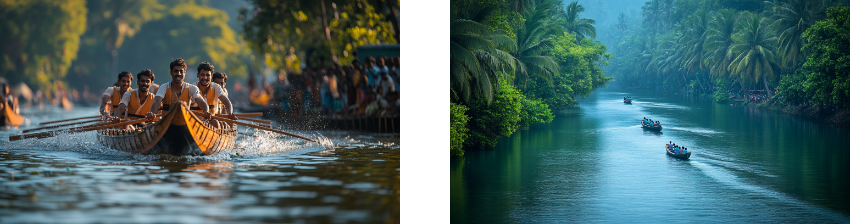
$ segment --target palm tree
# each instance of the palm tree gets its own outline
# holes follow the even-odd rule
[[[526,10],[524,14],[525,20],[524,26],[516,32],[516,50],[513,54],[516,66],[515,77],[522,78],[523,83],[531,74],[545,79],[551,81],[553,75],[561,69],[552,58],[543,54],[543,50],[552,46],[554,40],[550,37],[553,31],[562,31],[559,26],[555,26],[558,15],[556,9],[560,9],[558,2],[551,0],[540,0],[526,6]]]
[[[644,18],[643,22],[645,26],[649,27],[655,31],[653,32],[659,32],[672,26],[672,15],[675,13],[674,0],[652,0],[645,3],[641,8]]]
[[[456,5],[452,4],[452,15],[450,29],[451,45],[450,49],[451,89],[453,99],[470,102],[473,97],[483,97],[489,104],[492,100],[494,88],[498,88],[498,73],[507,74],[514,70],[514,59],[505,49],[509,51],[514,50],[516,43],[501,31],[491,31],[489,27],[480,23],[492,9],[471,7],[471,9],[479,9],[481,11],[459,15]],[[467,11],[477,11],[475,10],[463,10]]]
[[[626,15],[622,12],[621,12],[618,17],[618,21],[615,25],[616,28],[620,30],[621,30],[621,34],[624,39],[625,35],[625,31],[628,30],[628,25]]]
[[[757,82],[760,77],[764,83],[766,91],[770,97],[770,90],[767,83],[767,76],[772,78],[775,76],[774,67],[778,58],[776,56],[777,49],[775,45],[778,39],[772,29],[769,29],[771,21],[757,14],[745,12],[739,21],[739,33],[736,34],[735,42],[729,50],[736,57],[729,65],[730,72],[739,76],[741,80]]]
[[[825,15],[826,4],[824,0],[788,0],[780,2],[774,2],[772,9],[773,17],[775,20],[774,24],[779,34],[779,49],[783,58],[783,65],[798,66],[809,53],[801,51],[806,42],[803,33],[817,21],[822,19]]]
[[[705,49],[704,45],[706,38],[706,32],[708,28],[710,16],[709,16],[707,11],[701,9],[696,11],[693,15],[684,20],[683,32],[680,41],[680,54],[682,58],[681,66],[686,74],[700,74],[699,72],[706,69],[704,61],[707,52]],[[703,86],[699,76],[695,77],[701,89],[706,89]]]
[[[704,47],[707,52],[703,62],[709,66],[710,74],[715,77],[720,76],[726,76],[729,65],[734,58],[730,51],[731,48],[734,43],[732,37],[735,31],[737,13],[731,9],[722,9],[714,13],[713,13],[711,22],[707,31],[707,36],[705,40]]]
[[[643,26],[650,28],[654,32],[658,32],[662,30],[665,25],[665,21],[662,14],[662,3],[658,0],[652,0],[647,2],[642,6],[641,11],[644,17],[643,22]]]
[[[583,6],[579,5],[577,1],[575,2],[571,2],[564,13],[565,28],[568,32],[577,35],[577,41],[588,37],[592,38],[596,38],[596,30],[594,26],[595,20],[587,18],[579,18],[580,14],[586,9]]]

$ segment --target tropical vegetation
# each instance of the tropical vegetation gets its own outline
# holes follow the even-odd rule
[[[450,49],[451,85],[451,155],[462,156],[466,150],[484,150],[494,148],[500,137],[508,136],[523,127],[552,122],[557,112],[578,103],[577,98],[587,96],[596,88],[604,87],[612,78],[605,75],[604,68],[612,56],[601,42],[593,39],[596,35],[595,20],[580,17],[584,9],[578,2],[565,3],[558,0],[452,0],[451,5]]]
[[[607,68],[623,87],[654,88],[694,93],[712,97],[719,102],[727,101],[731,97],[753,94],[762,95],[771,104],[811,105],[848,110],[850,95],[848,84],[845,58],[848,51],[846,26],[848,15],[843,5],[848,1],[826,0],[782,0],[746,2],[731,0],[676,1],[670,0],[649,0],[641,9],[641,23],[633,24],[626,22],[628,15],[623,14],[616,26],[624,37],[611,47],[615,56]]]

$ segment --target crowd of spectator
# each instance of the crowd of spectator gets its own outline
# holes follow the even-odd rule
[[[323,60],[318,62],[316,67],[310,63],[298,74],[278,74],[276,82],[272,83],[261,82],[263,86],[255,86],[256,81],[253,76],[249,77],[247,89],[250,102],[255,105],[268,106],[273,110],[280,110],[285,112],[293,119],[297,119],[300,115],[317,113],[325,115],[363,115],[370,116],[376,113],[380,113],[384,116],[389,115],[395,115],[399,113],[400,62],[398,57],[374,57],[368,56],[363,63],[356,59],[349,64],[345,65],[334,63],[324,66]],[[234,89],[242,89],[239,85]]]

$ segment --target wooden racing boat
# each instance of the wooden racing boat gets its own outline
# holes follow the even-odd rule
[[[646,124],[643,122],[641,122],[642,129],[643,128],[650,130],[661,131],[663,127],[664,126],[660,124],[657,126],[650,126]]]
[[[690,151],[687,153],[673,153],[672,150],[671,152],[667,146],[670,144],[665,144],[665,149],[667,153],[667,155],[672,156],[676,158],[687,160],[691,156],[691,152]]]
[[[2,111],[0,111],[0,126],[21,126],[23,123],[25,119],[24,117],[16,113],[9,107],[8,102],[4,102],[5,106],[4,106]]]
[[[132,153],[149,154],[194,155],[214,155],[226,149],[230,149],[234,146],[237,135],[236,129],[214,128],[189,110],[189,106],[181,102],[170,105],[172,109],[155,122],[134,130],[105,129],[97,131],[97,136],[100,143],[110,148]]]
[[[632,99],[624,99],[624,101],[623,99],[624,103],[631,104],[632,103]]]

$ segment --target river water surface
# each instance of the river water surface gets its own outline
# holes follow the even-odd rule
[[[254,130],[241,128],[239,138],[236,149],[214,156],[149,156],[119,152],[99,145],[93,132],[66,135],[44,139],[31,139],[9,142],[7,137],[21,133],[21,129],[0,129],[0,223],[347,223],[374,222],[391,223],[398,222],[400,217],[400,170],[399,135],[379,135],[368,133],[333,131],[287,131],[309,137],[326,139],[323,145]],[[61,111],[56,109],[24,111],[31,129],[41,122],[95,115],[97,108],[78,108],[71,111]]]
[[[799,118],[737,105],[713,103],[709,100],[651,90],[626,90],[613,87],[597,90],[575,107],[564,111],[549,124],[536,125],[499,140],[496,150],[467,152],[465,156],[451,160],[451,222],[495,223],[512,222],[577,222],[656,223],[682,222],[787,223],[811,222],[820,223],[850,223],[850,134],[848,130],[815,123]],[[664,144],[670,141],[689,148],[692,153],[690,160],[681,160],[665,155]],[[660,121],[665,126],[661,132],[642,130],[639,121],[644,117]],[[635,101],[631,104],[622,103],[623,96],[631,96]]]

